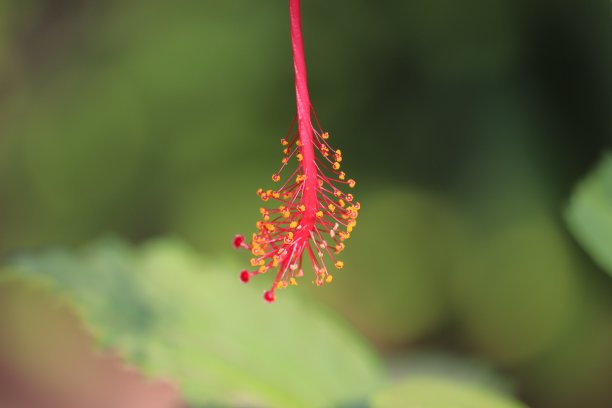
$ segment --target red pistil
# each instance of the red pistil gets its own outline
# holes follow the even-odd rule
[[[284,156],[280,170],[272,175],[273,182],[281,182],[281,172],[294,160],[298,163],[278,190],[258,190],[257,194],[265,202],[272,200],[279,202],[277,207],[259,209],[263,219],[257,222],[258,233],[253,234],[251,244],[246,244],[242,235],[236,235],[233,247],[249,249],[254,256],[250,261],[252,266],[258,268],[250,272],[245,270],[239,276],[245,284],[251,276],[262,274],[273,268],[278,268],[272,287],[263,294],[267,303],[275,300],[275,289],[298,284],[296,279],[303,276],[302,262],[304,252],[308,256],[315,274],[314,284],[330,283],[333,279],[324,262],[324,256],[329,257],[338,270],[345,264],[334,257],[344,249],[344,243],[355,226],[360,207],[351,194],[346,194],[339,188],[353,188],[356,184],[353,179],[346,179],[346,174],[340,170],[342,159],[342,151],[333,149],[328,143],[329,133],[322,131],[309,99],[300,14],[300,0],[289,0],[292,47],[294,63],[297,114],[285,138],[281,139]],[[317,128],[311,123],[314,116]]]
[[[239,234],[235,236],[233,241],[233,245],[235,249],[239,249],[244,243],[244,236]]]
[[[274,292],[272,291],[266,291],[264,294],[264,298],[267,302],[271,303],[274,302],[275,298]]]
[[[243,283],[247,283],[248,282],[250,278],[250,274],[247,270],[243,270],[240,274],[240,278]]]

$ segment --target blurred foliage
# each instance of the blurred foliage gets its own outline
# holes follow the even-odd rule
[[[260,305],[260,293],[239,285],[236,275],[248,258],[228,253],[233,234],[252,232],[260,204],[254,191],[267,186],[281,159],[280,139],[295,115],[286,2],[215,1],[73,0],[7,0],[0,3],[0,251],[7,256],[23,253],[33,275],[45,274],[72,298],[103,344],[118,349],[151,373],[176,375],[189,397],[232,398],[244,391],[255,400],[279,404],[304,398],[315,403],[367,395],[381,378],[378,370],[351,382],[359,372],[350,368],[362,359],[381,369],[358,339],[319,307],[298,299],[304,294],[334,308],[379,350],[392,366],[416,364],[401,357],[425,349],[451,350],[468,359],[484,360],[509,378],[529,407],[610,407],[612,399],[612,280],[599,269],[608,269],[609,158],[573,190],[609,147],[612,133],[612,7],[609,1],[530,0],[303,1],[305,36],[312,98],[323,126],[344,154],[347,172],[359,182],[355,194],[362,204],[360,223],[347,246],[344,268],[327,288],[287,290],[273,308]],[[96,244],[83,251],[73,249],[110,232],[136,243],[154,236],[179,236],[203,255],[170,240],[134,249],[123,243]],[[440,380],[423,384],[439,395],[456,392],[461,379]],[[309,337],[330,343],[330,351],[320,345],[324,359],[302,350]],[[313,386],[331,387],[337,380],[353,384],[345,390],[332,389],[329,400]],[[337,343],[342,338],[359,351],[351,358]],[[226,342],[233,355],[211,355],[206,346],[218,353]],[[263,356],[266,350],[283,350],[283,357]],[[579,246],[565,228],[562,210],[570,200],[564,217]],[[38,248],[64,248],[38,255]],[[173,330],[160,330],[159,318]]]
[[[518,402],[472,385],[453,382],[449,380],[432,377],[423,376],[410,378],[400,382],[377,395],[372,403],[373,408],[413,407],[426,408],[448,408],[459,407],[482,408],[520,408],[525,406]]]
[[[483,359],[479,360],[461,355],[447,352],[437,349],[416,351],[403,355],[397,355],[389,365],[391,383],[397,383],[412,377],[425,377],[436,378],[441,380],[445,379],[455,383],[467,383],[482,389],[486,389],[498,394],[509,395],[516,392],[516,388],[511,379],[502,376],[496,371],[491,363]]]
[[[53,293],[44,285],[32,281],[26,282],[11,275],[4,274],[0,279],[0,325],[2,332],[0,339],[0,400],[3,407],[19,408],[24,407],[65,408],[98,407],[129,408],[137,407],[158,408],[178,407],[181,398],[175,387],[170,382],[145,378],[132,366],[119,359],[113,351],[101,351],[92,341],[71,303]]]
[[[443,198],[418,189],[376,191],[360,200],[363,209],[358,229],[351,239],[350,268],[346,273],[336,274],[336,284],[323,291],[313,288],[313,295],[320,296],[340,310],[361,330],[372,334],[373,340],[382,345],[397,346],[407,339],[420,338],[440,328],[447,313],[447,306],[442,296],[445,271],[453,262],[452,254],[455,235],[456,216]],[[356,296],[360,302],[351,302]],[[368,233],[360,233],[361,229]]]
[[[61,251],[54,251],[35,257],[19,257],[14,264],[14,274],[25,279],[48,284],[51,290],[71,300],[86,324],[103,345],[119,352],[122,357],[154,376],[177,380],[188,403],[199,406],[205,404],[248,404],[260,406],[297,407],[325,406],[358,401],[366,398],[381,382],[381,367],[371,351],[352,332],[347,330],[327,312],[292,296],[281,300],[283,307],[272,307],[260,301],[260,291],[237,285],[233,274],[226,273],[233,268],[207,262],[180,243],[171,241],[151,242],[136,252],[120,242],[103,241],[88,248],[77,257]]]
[[[597,169],[581,182],[573,195],[566,212],[566,220],[571,230],[582,245],[606,273],[612,274],[612,252],[609,247],[612,240],[612,158],[608,153],[599,164]]]

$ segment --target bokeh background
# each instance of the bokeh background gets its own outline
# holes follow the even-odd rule
[[[223,351],[226,343],[252,344],[238,360],[288,346],[268,325],[277,312],[302,334],[291,341],[293,353],[315,365],[304,372],[299,359],[285,365],[281,374],[312,387],[340,364],[317,363],[327,357],[312,351],[311,330],[300,330],[302,316],[276,309],[316,308],[319,317],[335,316],[322,330],[337,326],[375,360],[384,383],[393,384],[422,370],[496,390],[534,408],[612,407],[612,279],[567,226],[568,206],[579,182],[595,168],[612,142],[612,9],[608,0],[469,0],[303,1],[304,31],[312,99],[324,129],[330,131],[332,144],[343,149],[345,170],[358,181],[355,193],[362,206],[359,224],[345,250],[345,266],[325,288],[311,288],[309,282],[279,294],[279,301],[244,323],[239,313],[261,303],[261,289],[241,286],[236,276],[249,257],[230,248],[234,233],[250,234],[259,215],[256,188],[271,187],[270,176],[280,163],[282,138],[295,114],[287,1],[1,0],[0,5],[0,249],[7,265],[25,257],[45,265],[52,250],[79,261],[62,271],[60,282],[79,276],[81,288],[97,280],[84,278],[84,252],[120,247],[130,257],[155,257],[155,251],[180,251],[218,266],[212,274],[230,282],[223,297],[206,286],[179,280],[182,261],[174,264],[162,256],[168,278],[158,281],[175,289],[174,304],[183,302],[181,292],[216,301],[205,309],[229,327],[247,325],[239,336],[217,329],[214,347]],[[145,333],[127,347],[114,339],[133,329],[79,312],[82,304],[102,304],[106,292],[89,291],[75,300],[76,314],[51,299],[53,290],[26,287],[11,281],[2,288],[1,336],[6,340],[0,351],[0,394],[17,406],[99,406],[134,407],[207,406],[218,401],[226,406],[297,406],[301,393],[291,403],[244,380],[213,395],[207,393],[209,383],[222,383],[214,374],[224,360],[204,359],[189,371],[177,362],[198,360],[175,355],[180,343],[157,343],[156,353],[134,352],[154,335]],[[421,406],[364,396],[343,399],[343,405],[312,400],[327,406]],[[109,315],[131,314],[137,323],[145,317],[128,302],[107,302]],[[177,364],[174,371],[158,368],[152,354]],[[87,376],[93,387],[70,387]],[[86,347],[67,347],[62,335]],[[328,381],[344,389],[339,373]],[[102,337],[102,348],[96,349],[91,337]],[[117,401],[102,403],[101,395],[117,397]],[[118,282],[113,291],[132,293]],[[277,360],[271,357],[260,364],[273,367]],[[372,383],[372,396],[385,388]],[[26,342],[30,351],[15,351]]]

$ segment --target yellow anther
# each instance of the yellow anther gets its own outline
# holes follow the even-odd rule
[[[341,156],[342,153],[340,149],[337,149],[335,152],[335,154]]]
[[[288,162],[288,158],[286,157],[281,160],[282,164],[287,164]]]
[[[280,197],[280,193],[279,192],[275,192],[271,195],[276,199],[278,199]]]
[[[297,208],[302,212],[304,212],[306,208],[304,204],[302,204]]]
[[[353,206],[355,210],[359,210],[360,208],[360,203],[358,202],[353,205]]]
[[[250,261],[251,266],[257,266],[258,262],[259,261],[255,258],[251,258]]]
[[[303,145],[301,141],[302,140],[297,140],[296,143],[297,146],[300,147]]]
[[[289,226],[289,227],[293,229],[297,227],[298,223],[297,221],[292,221]]]
[[[259,268],[259,272],[261,273],[265,273],[268,269],[268,267],[266,266],[262,266]]]
[[[290,211],[288,210],[284,210],[282,213],[282,214],[284,218],[288,218],[290,215]]]
[[[349,179],[348,182],[348,184],[350,188],[354,188],[356,184],[355,180],[351,179]]]
[[[348,202],[352,202],[354,198],[352,194],[348,194],[347,196],[346,194],[346,199]]]
[[[336,261],[335,265],[337,269],[342,269],[344,265],[345,264],[341,261]]]
[[[342,193],[341,191],[336,189],[333,194],[335,195],[333,196],[339,197],[343,194]]]
[[[337,161],[333,163],[332,167],[334,170],[338,170],[340,167],[340,165],[338,161]]]
[[[278,182],[280,180],[280,176],[279,175],[275,173],[275,174],[272,175],[272,179],[274,182]]]
[[[303,155],[300,153],[298,153],[296,157],[298,161],[302,161],[303,159]]]
[[[266,213],[267,211],[267,209],[262,207],[260,209],[260,214],[262,214],[262,215]]]
[[[323,212],[319,210],[320,211],[317,211],[315,215],[316,215],[317,218],[322,218],[323,216]]]
[[[328,283],[331,283],[333,280],[333,275],[328,275],[325,280],[327,284]]]
[[[340,253],[343,249],[344,251],[345,245],[343,243],[339,243],[339,244],[335,246],[336,253]]]
[[[286,147],[288,148],[283,149],[283,153],[287,155],[290,153],[290,148]]]
[[[293,236],[294,236],[292,232],[289,232],[287,236],[284,238],[284,242],[287,244],[291,244],[293,240]]]
[[[339,174],[339,178],[340,180],[344,180],[346,176],[345,172],[340,172]]]
[[[279,265],[279,261],[275,256],[272,263],[273,268],[274,267],[277,267]]]
[[[334,212],[336,207],[332,204],[331,203],[328,205],[328,209],[332,212]]]
[[[344,208],[345,207],[345,203],[344,200],[340,199],[338,202],[339,205]]]
[[[304,181],[305,179],[305,175],[299,175],[297,176],[296,177],[296,183],[300,183]]]
[[[328,139],[329,137],[329,133],[327,132],[323,132],[325,133],[321,133],[323,134],[321,135],[323,139]]]
[[[280,280],[277,284],[276,288],[279,289],[283,288],[284,286],[283,287],[283,282],[281,281]]]
[[[284,138],[281,139],[281,143],[283,146],[287,146],[289,144],[287,140]]]
[[[289,281],[290,285],[295,286],[299,285],[298,284],[295,278],[291,277]]]

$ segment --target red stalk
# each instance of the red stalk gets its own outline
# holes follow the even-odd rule
[[[303,161],[304,171],[306,176],[304,194],[304,200],[309,211],[304,218],[313,218],[317,200],[316,195],[317,186],[316,181],[317,170],[315,164],[315,158],[313,142],[313,129],[311,121],[311,105],[307,82],[307,73],[305,59],[302,31],[300,9],[300,0],[290,0],[289,4],[290,10],[290,26],[295,76],[295,82],[297,113],[299,138],[303,146],[302,150],[304,159]]]
[[[290,27],[295,77],[296,102],[299,138],[302,144],[302,152],[303,156],[302,165],[305,177],[304,184],[303,200],[306,210],[300,223],[303,227],[297,239],[309,240],[309,232],[314,227],[315,215],[318,205],[317,194],[318,190],[317,179],[318,171],[316,166],[313,139],[313,128],[311,120],[311,105],[307,82],[307,73],[302,32],[300,5],[300,0],[289,0],[290,16]]]

